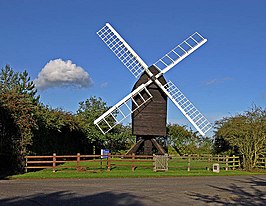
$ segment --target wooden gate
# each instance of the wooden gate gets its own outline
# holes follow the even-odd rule
[[[160,171],[168,171],[168,154],[164,154],[166,155],[155,155],[153,156],[154,162],[154,170],[155,172]]]

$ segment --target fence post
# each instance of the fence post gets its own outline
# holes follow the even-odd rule
[[[107,171],[110,172],[111,170],[111,155],[112,154],[108,153],[107,164]]]
[[[132,156],[132,169],[133,173],[135,169],[134,163],[135,157],[135,153],[133,153]]]
[[[166,158],[166,162],[167,160],[166,165],[166,171],[168,171],[169,167],[169,158],[168,154],[165,154]]]
[[[156,172],[156,156],[157,155],[153,154],[153,171]]]
[[[191,155],[188,155],[188,173],[190,170],[191,158],[190,160]]]
[[[53,172],[56,172],[56,153],[53,153]]]
[[[233,170],[235,170],[235,155],[233,155]]]
[[[26,155],[25,160],[25,173],[27,173],[28,159]]]
[[[228,160],[229,158],[227,154],[226,157],[226,169],[225,167],[226,171],[228,171]]]
[[[80,153],[77,153],[77,161],[76,170],[79,170],[80,168]]]
[[[208,157],[208,164],[207,169],[209,172],[211,165],[211,154],[209,154]]]

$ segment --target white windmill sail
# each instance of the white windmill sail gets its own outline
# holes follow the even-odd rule
[[[177,87],[177,86],[170,81],[168,81],[165,85],[161,85],[161,83],[157,80],[155,81],[158,81],[157,84],[167,95],[179,109],[183,114],[189,121],[198,131],[202,136],[205,136],[206,132],[207,132],[211,129],[212,125],[211,124],[203,114],[199,112],[199,111],[190,101]]]
[[[107,24],[97,32],[98,35],[111,50],[119,59],[128,69],[136,78],[140,76],[143,72],[144,70],[148,68],[148,67],[143,61],[136,53],[127,43],[115,30],[109,23],[105,23]]]
[[[100,129],[103,134],[105,134],[115,127],[118,123],[119,124],[131,114],[138,109],[144,104],[148,102],[152,97],[151,93],[147,89],[145,84],[142,84],[128,95],[107,111],[94,121],[94,124]],[[137,95],[141,101],[136,103],[135,98]],[[133,111],[132,108],[133,103],[135,105],[135,109]]]
[[[197,32],[196,32],[190,36],[180,44],[178,45],[173,49],[165,55],[154,64],[161,72],[163,74],[165,73],[181,61],[205,43],[208,42],[206,41],[208,40],[203,37]]]

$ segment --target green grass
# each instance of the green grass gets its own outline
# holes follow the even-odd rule
[[[117,159],[113,159],[116,160],[111,162],[111,170],[109,173],[107,170],[107,163],[105,159],[103,162],[83,162],[79,165],[87,169],[84,171],[78,171],[74,168],[60,168],[55,172],[52,171],[52,169],[46,169],[34,172],[29,172],[24,174],[11,176],[10,179],[37,178],[102,178],[123,178],[146,177],[167,177],[190,176],[221,176],[244,175],[264,174],[266,171],[265,171],[248,172],[240,170],[233,170],[225,171],[222,163],[220,173],[214,173],[211,169],[207,170],[208,165],[210,169],[211,164],[207,162],[195,160],[191,161],[191,170],[189,173],[187,170],[187,160],[177,160],[173,159],[169,161],[169,171],[165,172],[153,172],[152,162],[135,162],[134,165],[136,167],[135,172],[131,171],[131,160],[128,160],[128,162],[122,162]],[[76,166],[76,163],[72,162],[68,162],[60,166]]]
[[[129,169],[125,170],[121,169],[114,169],[110,172],[105,171],[89,172],[88,171],[84,172],[80,172],[73,170],[64,171],[64,170],[53,173],[51,169],[46,169],[36,172],[31,172],[19,175],[15,175],[9,178],[14,179],[18,179],[39,178],[76,178],[123,178],[146,177],[167,177],[190,176],[220,176],[243,175],[248,175],[263,174],[260,172],[249,172],[237,170],[221,171],[219,173],[215,173],[211,171],[205,170],[192,170],[189,172],[184,170],[180,170],[172,171],[170,170],[166,172],[154,172],[150,169],[137,169],[133,172]]]

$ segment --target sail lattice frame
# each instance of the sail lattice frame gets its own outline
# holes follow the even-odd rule
[[[149,101],[152,97],[151,93],[148,91],[147,87],[143,84],[128,95],[115,105],[94,121],[94,124],[100,129],[103,134],[105,134],[115,127],[118,123],[119,124],[133,113],[143,105]],[[132,111],[132,107],[133,103],[135,109],[133,110]],[[138,101],[134,100],[138,98]]]
[[[165,90],[167,90],[167,94],[168,96],[190,122],[199,132],[200,134],[204,136],[208,130],[210,130],[212,126],[210,122],[207,119],[190,101],[177,87],[177,86],[170,81],[168,81],[164,86]]]
[[[111,50],[126,67],[133,75],[137,78],[142,74],[144,70],[148,68],[148,67],[136,53],[126,42],[114,29],[109,23],[105,23],[107,24],[97,32],[98,35]]]

